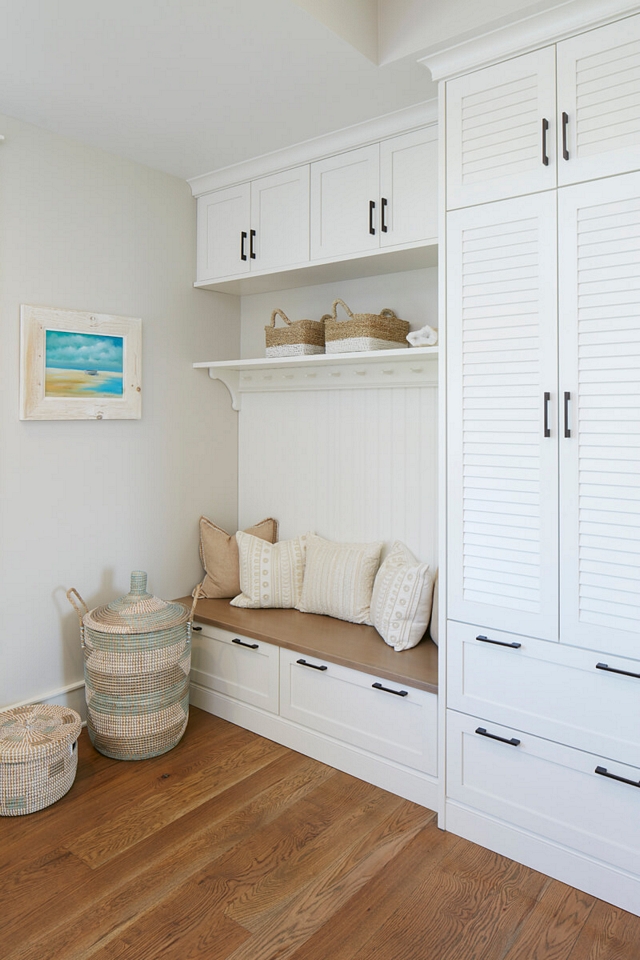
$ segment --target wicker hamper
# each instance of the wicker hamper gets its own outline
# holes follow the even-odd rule
[[[343,353],[409,347],[406,338],[411,325],[406,321],[397,318],[393,310],[384,309],[378,314],[354,314],[342,299],[336,299],[332,307],[332,313],[321,318],[325,321],[325,341],[326,353]],[[337,320],[337,305],[342,306],[348,316],[347,320]]]
[[[324,354],[325,345],[324,322],[305,319],[291,322],[281,309],[274,309],[271,315],[270,325],[265,327],[266,345],[266,357],[271,358],[304,355]],[[280,316],[287,325],[283,328],[275,328],[276,316]]]
[[[191,614],[183,604],[163,601],[146,592],[147,573],[136,571],[131,574],[131,588],[129,594],[104,606],[89,610],[75,589],[69,590],[67,596],[79,615],[83,650],[88,732],[94,747],[106,756],[123,760],[145,759],[165,753],[178,743],[186,729],[189,711],[189,682],[191,651],[191,618],[199,594],[197,590]]]
[[[14,816],[32,813],[53,804],[68,792],[74,781],[77,768],[77,740],[81,731],[81,719],[77,712],[63,706],[43,704],[13,708],[0,713],[0,816]]]

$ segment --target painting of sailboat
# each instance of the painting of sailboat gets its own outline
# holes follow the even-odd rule
[[[45,397],[72,397],[76,398],[103,397],[123,397],[124,337],[84,333],[62,330],[47,329],[45,337]]]

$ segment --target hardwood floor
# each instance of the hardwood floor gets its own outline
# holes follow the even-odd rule
[[[110,760],[95,752],[84,731],[79,744],[79,770],[72,790],[54,806],[26,817],[0,818],[0,957],[5,960],[191,960],[501,960],[637,960],[640,956],[640,919],[438,829],[433,813],[193,708],[188,729],[179,747],[161,757],[133,764]]]

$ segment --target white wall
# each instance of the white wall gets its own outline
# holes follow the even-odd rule
[[[36,699],[82,680],[77,620],[66,599],[65,590],[75,585],[91,607],[127,592],[131,569],[147,569],[151,591],[167,599],[187,593],[202,575],[197,552],[197,520],[203,512],[232,529],[237,517],[237,422],[224,387],[190,366],[194,360],[235,357],[239,348],[239,305],[237,299],[191,288],[195,272],[195,203],[185,182],[5,117],[0,122],[0,219],[0,383],[0,706]],[[140,421],[19,422],[18,416],[19,358],[19,307],[22,302],[143,318],[143,415]],[[67,701],[78,707],[82,696],[74,695]]]

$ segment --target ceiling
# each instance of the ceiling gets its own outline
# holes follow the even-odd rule
[[[372,50],[376,36],[360,27],[377,4],[371,0],[157,0],[0,0],[0,112],[186,179],[436,97],[436,87],[414,53],[377,66]],[[341,5],[349,14],[338,33]],[[394,0],[398,9],[416,6],[406,0]]]

